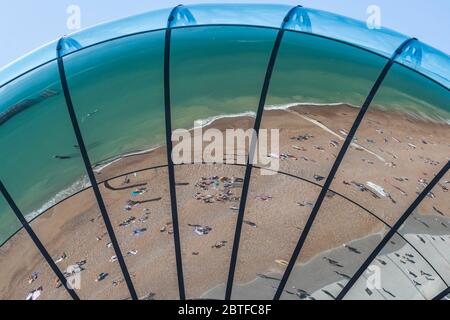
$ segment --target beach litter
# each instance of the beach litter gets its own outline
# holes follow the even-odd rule
[[[29,301],[32,300],[37,300],[40,296],[43,291],[43,287],[42,286],[34,290],[29,292],[25,300]]]
[[[292,148],[297,150],[305,152],[306,150],[307,152],[307,149],[303,147],[295,146],[297,145],[292,145]]]
[[[314,136],[307,133],[303,135],[300,135],[289,138],[292,140],[301,141],[306,141],[312,138],[314,138]]]
[[[254,223],[250,221],[246,220],[245,220],[242,222],[254,228],[257,228],[257,225]]]
[[[160,232],[163,233],[167,232],[169,235],[173,234],[173,226],[171,222],[169,222],[164,225],[164,226],[160,228]]]
[[[314,177],[315,180],[319,182],[325,179],[325,177],[315,174]]]
[[[146,231],[148,230],[145,228],[139,228],[134,230],[133,231],[133,235],[135,236],[139,236],[145,232]]]
[[[336,148],[339,146],[339,142],[335,141],[336,140],[331,140],[330,142],[330,146]]]
[[[194,228],[193,232],[200,236],[208,235],[212,230],[212,228],[208,226],[196,225],[189,224],[187,225]]]
[[[387,197],[388,198],[395,204],[396,202],[388,192],[386,192],[384,188],[372,182],[368,181],[366,184],[367,186],[379,195],[383,197]]]
[[[311,207],[313,207],[313,203],[305,201],[301,202],[297,202],[297,206],[298,205],[302,207],[306,207],[305,206],[313,208]]]
[[[344,267],[337,261],[327,257],[323,257],[323,259],[329,263],[330,265],[338,267]]]
[[[104,280],[108,275],[108,273],[105,273],[103,272],[99,274],[95,280],[95,282],[100,282]]]
[[[136,197],[141,195],[147,192],[149,190],[145,187],[141,187],[136,190],[131,192],[131,196]]]
[[[291,159],[298,160],[298,158],[288,153],[282,153],[278,154],[274,153],[272,153],[268,156],[271,158],[279,159],[282,160],[286,160]]]
[[[256,200],[263,201],[268,201],[272,200],[272,196],[268,195],[266,195],[262,194],[264,195],[259,195],[255,197]]]
[[[357,249],[348,245],[344,244],[343,243],[343,247],[354,253],[359,254],[361,254],[361,252]]]
[[[118,227],[124,227],[130,225],[130,224],[135,223],[136,218],[133,216],[132,216],[118,225],[120,226]]]
[[[439,214],[443,216],[445,216],[445,215],[442,211],[438,209],[434,206],[433,205],[433,210],[434,210]]]
[[[67,255],[65,252],[54,262],[57,264],[67,259]]]
[[[274,261],[278,264],[285,267],[288,266],[288,262],[286,260],[278,259]]]
[[[227,241],[219,241],[215,243],[212,247],[213,248],[219,249],[223,247],[227,244]]]
[[[37,272],[33,272],[30,276],[28,280],[28,283],[31,284],[35,281],[36,281],[38,277],[38,273]]]

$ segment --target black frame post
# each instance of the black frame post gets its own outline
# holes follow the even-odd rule
[[[27,221],[7,190],[1,180],[0,182],[0,190],[3,196],[22,225],[41,254],[64,287],[73,300],[80,300],[74,289],[70,288],[65,277],[57,266],[44,246]]]
[[[103,198],[96,180],[85,144],[82,135],[74,108],[68,85],[65,71],[63,58],[61,54],[64,38],[63,38],[58,42],[57,53],[57,57],[58,68],[62,89],[64,93],[66,104],[76,138],[84,164],[91,184],[104,222],[118,261],[123,275],[131,296],[132,300],[138,300],[138,297],[134,287],[124,259],[117,239],[108,214],[106,208]]]
[[[259,102],[254,125],[254,131],[255,135],[251,138],[245,173],[239,208],[231,257],[225,297],[225,300],[230,300],[231,298],[239,248],[241,235],[247,200],[253,166],[253,161],[259,134],[260,127],[263,115],[264,108],[268,93],[271,79],[281,43],[285,32],[284,27],[285,25],[290,19],[295,10],[301,6],[296,6],[289,11],[285,17],[281,26],[277,34],[267,67]]]

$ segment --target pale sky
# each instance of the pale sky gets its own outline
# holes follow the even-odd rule
[[[13,1],[0,1],[0,67],[7,64],[30,51],[48,42],[74,31],[67,29],[67,8],[71,5],[76,5],[80,7],[82,28],[131,15],[153,10],[177,5],[181,1],[163,0],[41,0],[15,0]],[[368,16],[366,12],[369,5],[378,5],[381,9],[382,25],[408,35],[413,36],[445,52],[450,54],[450,43],[448,34],[450,30],[450,0],[444,0],[308,0],[298,1],[288,0],[268,1],[262,0],[254,1],[250,0],[242,1],[238,0],[228,1],[201,0],[197,1],[185,0],[182,4],[201,3],[233,3],[240,2],[253,3],[282,3],[294,5],[300,4],[306,7],[321,9],[365,21]]]

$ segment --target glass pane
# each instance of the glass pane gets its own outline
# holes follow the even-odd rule
[[[97,298],[113,298],[122,299],[128,297],[128,289],[122,285],[116,288],[111,285],[113,278],[121,275],[119,267],[109,263],[107,244],[109,240],[98,212],[98,206],[91,189],[80,192],[89,186],[84,171],[84,165],[78,149],[59,80],[57,64],[54,62],[26,75],[7,86],[8,91],[3,91],[4,96],[2,109],[8,112],[0,128],[0,149],[14,157],[1,157],[0,177],[23,214],[29,219],[35,218],[32,224],[38,236],[64,273],[76,264],[82,279],[79,295],[82,299]],[[95,277],[100,277],[99,282],[95,282]]]
[[[56,49],[57,41],[53,41],[41,47],[36,49],[29,53],[17,59],[4,67],[0,68],[0,87],[4,86],[5,83],[22,74],[29,70],[49,61],[56,58]]]
[[[164,45],[164,31],[158,31],[104,43],[65,57],[66,71],[74,105],[84,139],[105,202],[130,272],[135,276],[134,284],[139,297],[151,297],[155,299],[178,299],[178,294],[173,237],[172,233],[160,232],[163,227],[172,224],[167,169],[167,160],[165,144],[165,127],[163,77]]]
[[[397,61],[403,64],[425,74],[448,88],[450,85],[450,57],[445,53],[431,47],[426,44],[419,41],[416,41],[411,43],[408,47],[406,47],[402,55],[398,56],[396,60]]]
[[[0,266],[1,270],[0,279],[0,300],[73,300],[64,287],[60,286],[55,275],[41,255],[29,237],[25,232],[21,231],[0,248]]]
[[[28,297],[34,295],[34,299],[39,300],[47,300],[51,299],[58,300],[70,300],[71,298],[64,287],[57,288],[54,284],[55,275],[41,255],[27,233],[21,229],[0,246],[0,300],[24,300]],[[2,225],[9,222],[18,225],[20,223],[4,199],[0,194],[0,216],[2,219]]]
[[[219,27],[201,27],[173,30],[171,46],[171,78],[172,124],[173,129],[195,129],[186,135],[200,138],[199,143],[195,140],[192,150],[185,150],[187,159],[177,159],[176,163],[191,163],[198,160],[211,163],[215,161],[218,165],[184,165],[175,167],[177,186],[178,207],[187,298],[198,298],[211,289],[220,285],[220,299],[224,298],[224,285],[227,279],[236,220],[236,212],[233,208],[238,207],[245,167],[231,164],[245,164],[249,140],[227,138],[226,129],[240,129],[244,131],[254,127],[254,116],[258,104],[265,73],[276,35],[276,30],[246,27]],[[175,144],[174,155],[178,155],[183,145]],[[213,228],[205,234],[197,227]],[[200,157],[204,154],[215,155],[215,159]],[[208,148],[220,145],[215,152]],[[214,140],[206,141],[211,134]],[[227,164],[223,164],[223,159],[227,159]]]
[[[69,36],[83,47],[86,47],[103,41],[136,33],[166,28],[169,15],[172,9],[173,8],[166,8],[160,10],[147,12],[140,14],[109,22],[100,24],[72,34]]]
[[[309,299],[326,300],[335,299],[351,277],[355,274],[359,267],[372,252],[384,236],[386,229],[385,225],[365,210],[336,194],[329,192],[323,204],[307,237],[299,257],[285,287],[282,299]]]
[[[202,4],[198,5],[186,5],[196,20],[197,25],[220,24],[225,24],[229,25],[233,24],[255,26],[259,26],[279,28],[281,25],[286,15],[292,7],[288,5],[270,4]]]
[[[124,174],[117,178],[108,180],[99,186],[104,200],[129,271],[132,276],[134,286],[140,299],[179,299],[175,257],[168,177],[167,168],[155,168],[141,171],[135,175]],[[125,171],[131,170],[134,166],[129,166]],[[140,161],[146,161],[143,157]]]
[[[127,172],[131,173],[144,169],[167,164],[165,148],[159,148],[165,141],[163,86],[163,65],[164,31],[150,33],[113,41],[98,45],[71,55],[65,58],[65,67],[74,107],[87,149],[99,181],[103,181]]]
[[[391,300],[395,299],[408,300],[430,300],[447,287],[442,280],[425,260],[413,248],[397,235],[392,238],[365,272],[350,290],[344,298],[345,300],[360,299],[380,299]]]
[[[59,78],[56,63],[53,62],[22,77],[0,89],[0,147],[4,154],[14,155],[0,158],[0,176],[22,211],[30,219],[35,217],[57,202],[62,200],[86,186],[86,179],[83,178],[84,172],[83,164],[78,151],[74,146],[76,144],[59,82]],[[0,228],[3,241],[15,231],[18,226],[15,222],[7,221],[5,225]]]
[[[449,159],[448,141],[450,141],[450,132],[448,123],[450,107],[450,92],[440,86],[411,70],[396,64],[392,68],[360,125],[353,144],[349,149],[332,184],[332,188],[342,193],[363,206],[391,225],[395,223],[435,174]]]
[[[233,298],[244,298],[252,296],[268,299],[272,299],[280,277],[283,273],[318,195],[345,138],[342,132],[348,132],[358,112],[357,106],[361,105],[385,63],[386,59],[343,44],[305,34],[286,32],[282,42],[272,78],[268,98],[263,116],[262,127],[267,136],[271,137],[266,158],[258,159],[262,167],[272,168],[275,175],[260,175],[259,170],[254,171],[250,188],[245,219],[249,221],[257,220],[258,229],[246,227],[242,236],[242,241],[238,263],[236,284]],[[264,220],[269,212],[277,213],[277,218]],[[279,141],[272,135],[272,129],[279,132]],[[263,261],[258,268],[252,261]],[[274,143],[278,141],[278,151]],[[247,257],[255,256],[254,260]]]
[[[311,207],[320,192],[321,187],[299,177],[279,172],[275,175],[263,175],[264,171],[254,168],[248,196],[243,228],[242,230],[240,247],[236,270],[235,280],[231,299],[257,299],[272,300],[277,287],[286,267],[301,231],[311,211]]]
[[[286,32],[281,45],[271,82],[262,123],[264,129],[279,129],[280,147],[279,154],[271,154],[271,157],[280,157],[280,170],[295,174],[313,181],[323,184],[333,164],[349,130],[373,84],[383,68],[387,60],[378,56],[344,44],[305,34]]]
[[[324,11],[313,9],[303,9],[311,22],[312,33],[329,37],[341,40],[369,49],[385,56],[390,57],[394,52],[408,37],[392,30],[385,28],[369,28],[367,23]]]
[[[450,284],[450,203],[448,200],[448,192],[450,185],[450,173],[447,173],[433,189],[429,196],[425,198],[414,212],[406,221],[402,226],[399,231],[422,255],[434,268],[443,278],[446,283]]]

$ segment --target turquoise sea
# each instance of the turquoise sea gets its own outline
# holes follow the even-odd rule
[[[116,40],[76,52],[65,57],[65,66],[73,101],[81,129],[93,164],[99,164],[125,153],[147,149],[164,143],[163,57],[164,45],[164,31],[159,31]],[[0,89],[0,128],[0,177],[24,214],[31,218],[41,213],[46,208],[87,185],[84,169],[61,90],[56,62],[52,62],[22,77]],[[173,30],[171,54],[171,85],[173,128],[192,128],[195,120],[256,111],[267,65],[277,31],[272,29],[244,27],[199,27]],[[342,103],[361,106],[371,87],[386,63],[386,59],[363,50],[330,40],[293,32],[286,32],[280,49],[271,84],[266,106],[296,103],[327,104]],[[450,95],[447,89],[406,68],[395,64],[371,106],[405,112],[432,120],[448,122],[450,118]],[[3,199],[0,199],[0,244],[9,238],[20,226]],[[4,113],[12,108],[17,111],[7,118]],[[66,160],[55,159],[54,156],[70,157]]]

